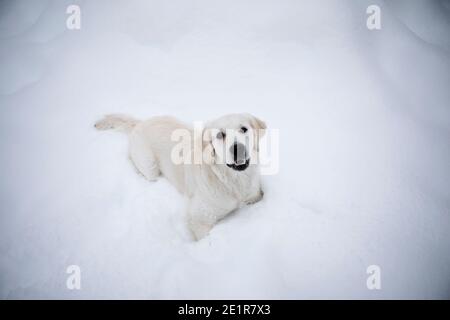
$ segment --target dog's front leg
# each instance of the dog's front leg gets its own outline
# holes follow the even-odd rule
[[[190,199],[188,205],[188,213],[187,211],[188,219],[188,224],[189,228],[194,236],[196,240],[200,240],[206,236],[216,223],[218,220],[214,207],[205,202],[198,200],[194,197],[195,198]]]
[[[214,224],[214,223],[208,221],[204,221],[203,219],[193,216],[192,215],[189,219],[189,227],[194,237],[197,241],[203,238],[208,235],[209,231],[213,228]]]
[[[189,228],[197,241],[205,237],[213,227],[217,221],[217,219],[204,212],[188,212],[188,224]]]
[[[248,205],[250,205],[255,203],[263,199],[264,193],[262,189],[258,189],[258,190],[255,194],[248,198],[245,202]]]

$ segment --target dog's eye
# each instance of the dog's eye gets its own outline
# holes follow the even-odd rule
[[[218,140],[219,139],[224,139],[226,135],[224,134],[226,133],[219,131],[221,132],[218,132],[216,136]]]
[[[240,129],[240,131],[243,133],[245,133],[249,130],[245,127],[243,125]]]

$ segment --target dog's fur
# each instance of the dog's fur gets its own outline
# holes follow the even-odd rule
[[[129,156],[138,171],[148,180],[153,181],[162,173],[187,199],[187,214],[189,227],[197,240],[203,238],[218,221],[234,210],[245,204],[249,204],[259,201],[263,195],[260,183],[259,167],[257,163],[259,138],[264,134],[265,123],[257,118],[249,114],[231,114],[207,123],[203,129],[202,139],[200,143],[203,162],[199,164],[175,164],[171,157],[176,142],[172,141],[171,134],[177,129],[189,130],[193,137],[194,132],[192,128],[172,117],[155,117],[145,121],[139,121],[124,115],[109,115],[96,123],[95,127],[100,130],[115,129],[127,133],[129,137]],[[237,170],[226,156],[229,144],[243,141],[244,138],[250,147],[246,152],[252,158],[249,167],[244,165]],[[214,134],[227,129],[226,137]],[[232,128],[231,135],[227,130]],[[244,131],[244,127],[250,129]]]

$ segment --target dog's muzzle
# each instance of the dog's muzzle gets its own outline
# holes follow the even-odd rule
[[[234,162],[231,164],[227,164],[227,166],[233,169],[238,171],[242,171],[246,169],[249,165],[251,159],[247,159],[247,151],[245,146],[241,143],[235,143],[230,147],[229,151],[233,157]]]
[[[248,159],[242,164],[235,164],[237,163],[231,164],[227,164],[227,166],[237,171],[242,171],[246,169],[249,165],[250,161],[250,159]]]

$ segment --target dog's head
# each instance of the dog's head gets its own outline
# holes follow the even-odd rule
[[[219,118],[206,124],[203,136],[204,148],[206,155],[205,160],[207,163],[222,164],[227,166],[230,170],[239,171],[243,171],[247,169],[253,158],[257,162],[257,157],[259,140],[265,133],[266,125],[263,121],[249,114],[230,114]]]

